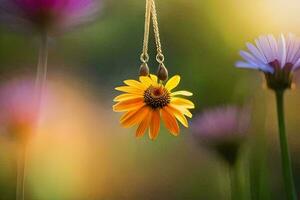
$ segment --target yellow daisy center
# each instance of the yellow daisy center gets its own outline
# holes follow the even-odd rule
[[[167,89],[166,90],[163,86],[153,87],[155,86],[150,86],[144,93],[144,102],[153,109],[162,108],[166,106],[170,103],[170,94]]]

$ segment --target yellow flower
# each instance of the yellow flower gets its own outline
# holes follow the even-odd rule
[[[124,127],[129,128],[137,124],[136,137],[142,137],[149,127],[149,137],[153,140],[157,138],[160,127],[160,117],[161,117],[166,127],[174,136],[178,136],[180,131],[177,120],[183,124],[183,126],[188,127],[188,123],[186,116],[190,118],[193,116],[189,110],[194,108],[194,104],[188,100],[177,96],[192,96],[193,94],[187,91],[183,91],[171,92],[180,83],[180,76],[177,75],[172,77],[165,85],[158,83],[158,78],[154,74],[149,76],[140,76],[139,81],[133,80],[127,80],[123,82],[127,85],[125,86],[117,87],[116,90],[124,92],[125,93],[118,96],[113,100],[117,102],[113,107],[114,112],[125,112],[125,114],[121,117],[120,122]]]

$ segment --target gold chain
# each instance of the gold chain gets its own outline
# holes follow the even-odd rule
[[[156,7],[155,2],[155,0],[150,0],[151,2],[151,9],[153,24],[153,26],[155,37],[156,46],[157,50],[157,54],[156,59],[159,64],[160,62],[160,64],[164,62],[164,56],[162,52],[162,48],[160,38],[158,23]]]
[[[150,0],[146,0],[146,4],[145,19],[144,37],[143,46],[143,51],[140,58],[143,63],[147,63],[149,60],[148,48],[149,38],[149,34],[151,18],[151,2]]]
[[[157,51],[156,59],[158,63],[162,64],[164,61],[164,56],[162,52],[162,47],[160,39],[159,28],[158,24],[157,13],[156,9],[155,0],[146,0],[146,4],[145,21],[144,33],[143,50],[141,55],[140,58],[143,63],[147,63],[149,60],[148,48],[149,42],[149,34],[150,30],[151,16],[152,18],[153,28],[154,32],[155,40]]]

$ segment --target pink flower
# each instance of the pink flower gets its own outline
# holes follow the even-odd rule
[[[241,108],[233,106],[229,106],[225,107],[221,107],[206,111],[200,115],[195,117],[195,119],[192,124],[192,129],[194,137],[196,141],[200,141],[200,143],[205,144],[209,147],[215,150],[227,161],[231,164],[234,164],[237,158],[238,152],[241,145],[245,139],[247,135],[247,131],[249,127],[250,123],[250,115],[246,109]]]
[[[249,125],[249,115],[242,109],[237,107],[231,106],[226,107],[215,108],[205,112],[200,115],[195,117],[192,128],[196,135],[200,137],[204,138],[208,140],[223,140],[228,138],[239,137],[245,137],[247,129]]]
[[[0,9],[1,21],[6,24],[14,27],[27,28],[28,30],[28,26],[38,31],[45,32],[57,32],[64,31],[77,26],[88,22],[94,19],[96,15],[99,8],[99,0],[0,0]]]
[[[38,111],[38,107],[36,95],[36,90],[34,81],[30,79],[22,79],[20,80],[16,80],[10,81],[4,84],[0,88],[0,126],[8,135],[17,137],[19,139],[23,139],[28,137],[36,126],[39,115]]]

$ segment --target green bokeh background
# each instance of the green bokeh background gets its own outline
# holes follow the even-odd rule
[[[130,200],[138,199],[149,200],[172,199],[176,200],[217,199],[227,200],[228,181],[226,165],[212,153],[196,143],[189,130],[183,130],[181,136],[177,138],[170,136],[163,128],[156,142],[149,141],[147,137],[137,140],[133,137],[134,129],[126,130],[119,128],[118,119],[119,115],[111,111],[113,97],[119,93],[113,89],[121,84],[123,80],[137,77],[140,64],[139,57],[142,46],[144,19],[144,0],[106,0],[103,5],[101,13],[96,22],[64,35],[50,39],[49,68],[49,82],[53,83],[58,79],[67,81],[68,86],[75,90],[77,96],[84,99],[89,96],[86,101],[103,110],[96,112],[100,119],[98,123],[105,125],[106,129],[97,128],[95,123],[94,133],[81,131],[85,136],[89,155],[84,154],[84,159],[78,161],[76,151],[65,155],[56,143],[59,137],[52,136],[50,143],[43,148],[36,145],[29,160],[27,184],[26,189],[27,199],[38,200]],[[272,92],[264,89],[262,75],[258,72],[236,69],[233,64],[239,59],[238,51],[245,48],[245,41],[252,41],[257,35],[269,33],[275,34],[292,32],[298,35],[300,21],[296,18],[300,3],[293,0],[256,0],[252,1],[240,0],[166,0],[157,2],[162,45],[170,75],[180,74],[182,78],[180,88],[194,92],[192,99],[196,106],[195,115],[211,107],[233,104],[241,105],[246,104],[251,106],[253,121],[249,139],[242,152],[239,167],[241,181],[240,185],[245,194],[242,199],[273,199],[284,200],[280,168],[274,98]],[[14,33],[2,27],[0,34],[0,78],[3,83],[17,76],[35,74],[39,40],[36,35]],[[300,193],[299,124],[300,92],[297,88],[287,93],[287,124],[297,187]],[[13,152],[10,142],[2,142],[0,149],[0,199],[6,200],[14,199],[15,170]],[[77,160],[81,165],[87,158],[95,170],[84,173],[86,169],[74,168],[66,160]],[[155,48],[153,37],[151,37],[150,46],[152,59],[150,66],[152,72],[156,72],[158,64],[154,62]],[[79,185],[75,175],[87,180]],[[74,107],[75,116],[77,111],[81,107]],[[51,153],[51,148],[56,148],[55,153]],[[68,139],[73,140],[71,132]]]

